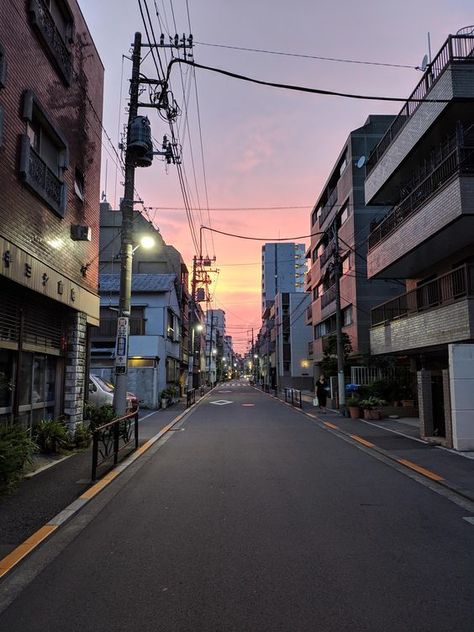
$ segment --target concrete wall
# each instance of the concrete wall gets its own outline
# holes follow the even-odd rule
[[[449,356],[450,388],[452,429],[453,433],[453,447],[460,451],[474,450],[474,344],[452,344],[448,346]]]

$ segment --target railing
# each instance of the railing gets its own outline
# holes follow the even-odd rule
[[[305,283],[308,284],[311,282],[311,271],[308,271],[306,274],[305,279]]]
[[[368,247],[369,251],[386,238],[418,210],[423,204],[440,186],[446,182],[456,173],[467,174],[474,174],[474,146],[456,146],[432,171],[429,175],[396,206],[392,210],[370,234],[368,240]]]
[[[330,242],[332,243],[325,249],[320,258],[320,265],[321,267],[325,265],[330,258],[334,255],[335,249],[334,242]]]
[[[32,17],[32,22],[37,29],[44,43],[47,47],[58,69],[65,80],[69,85],[72,75],[72,57],[56,25],[48,7],[44,0],[30,0],[30,13]]]
[[[336,285],[332,285],[327,291],[322,294],[321,299],[321,307],[323,308],[327,307],[330,303],[334,301],[336,297]]]
[[[192,389],[188,389],[186,395],[186,408],[190,407],[191,405],[195,404],[196,398],[196,390],[197,389],[193,388]]]
[[[474,63],[474,35],[464,35],[454,36],[450,35],[445,43],[426,71],[396,118],[368,158],[366,170],[368,175],[372,170],[398,134],[426,97],[438,79],[442,75],[449,64],[453,62],[469,62]]]
[[[452,303],[459,299],[474,295],[474,265],[464,265],[398,297],[371,309],[371,327],[390,323],[390,322]]]
[[[284,401],[291,404],[293,406],[300,408],[302,408],[302,403],[301,390],[290,388],[284,387]]]
[[[63,194],[64,184],[57,176],[47,165],[42,158],[31,145],[27,136],[22,136],[22,154],[21,158],[22,170],[22,174],[26,182],[36,192],[59,214],[64,215],[64,205]]]
[[[93,330],[92,337],[95,338],[113,338],[116,336],[117,326],[117,318],[108,318],[106,319],[101,319],[99,328]],[[145,319],[141,318],[135,318],[131,317],[129,320],[130,335],[145,335]]]
[[[309,341],[311,342],[308,342],[308,356],[313,356],[313,341]]]
[[[134,444],[133,450],[138,449],[138,408],[136,410],[122,417],[102,425],[94,428],[93,433],[92,466],[92,481],[96,480],[98,467],[104,463],[113,459],[114,466],[117,465],[119,452]]]
[[[320,219],[319,225],[322,226],[337,201],[337,186],[329,193],[328,200],[321,210]]]

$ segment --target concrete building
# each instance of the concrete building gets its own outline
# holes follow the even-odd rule
[[[343,331],[350,337],[354,358],[369,354],[370,307],[399,293],[400,285],[384,281],[368,281],[366,261],[367,239],[371,223],[381,214],[381,210],[367,207],[364,200],[364,182],[365,170],[358,166],[375,146],[393,120],[394,116],[378,116],[370,115],[363,126],[350,133],[318,198],[311,216],[311,244],[307,254],[311,266],[306,276],[306,289],[311,295],[311,302],[306,315],[306,322],[312,326],[313,338],[308,350],[314,364],[315,378],[319,375],[318,363],[323,359],[326,337],[336,331],[335,279],[334,274],[335,247],[334,230],[338,230],[339,256],[342,265],[342,274],[340,285]]]
[[[472,105],[474,97],[474,36],[461,34],[449,37],[428,67],[401,111],[369,157],[365,185],[366,204],[392,207],[369,235],[368,278],[406,278],[406,292],[372,309],[371,349],[373,353],[410,357],[418,378],[418,394],[422,435],[460,450],[474,450],[474,118]]]
[[[266,307],[270,306],[278,292],[303,292],[306,272],[305,245],[293,243],[267,243],[262,246],[262,313],[265,311]]]
[[[305,322],[306,312],[310,304],[310,295],[306,293],[295,293],[279,292],[275,298],[274,308],[274,326],[272,330],[272,335],[275,344],[274,349],[275,386],[279,388],[290,387],[300,389],[312,389],[313,384],[312,365],[308,355],[308,345],[312,337],[311,328]]]
[[[98,265],[100,166],[102,126],[103,68],[77,1],[55,2],[12,0],[0,3],[0,240],[0,420],[12,420],[30,427],[42,419],[63,415],[70,430],[82,419],[87,373],[87,341],[90,329],[99,323]]]

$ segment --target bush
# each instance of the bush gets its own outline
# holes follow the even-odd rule
[[[100,426],[109,422],[116,418],[116,416],[112,405],[108,404],[99,407],[89,404],[87,404],[84,409],[84,419],[86,419],[90,422],[89,424],[91,432],[98,426]]]
[[[346,406],[351,407],[357,407],[360,405],[360,401],[358,397],[353,395],[354,396],[349,397],[346,402]]]
[[[0,489],[4,490],[7,489],[19,479],[26,463],[31,463],[33,455],[37,450],[37,445],[32,441],[28,432],[17,425],[10,425],[6,426],[0,426]]]
[[[92,433],[90,428],[87,423],[83,422],[76,425],[74,437],[74,441],[76,448],[81,449],[87,448],[91,441],[92,437]]]
[[[373,410],[381,407],[387,405],[385,400],[375,396],[371,396],[366,399],[360,401],[359,406],[365,410]]]
[[[56,453],[69,445],[69,438],[67,430],[63,422],[58,419],[46,419],[40,421],[33,429],[34,438],[41,452],[46,453]]]

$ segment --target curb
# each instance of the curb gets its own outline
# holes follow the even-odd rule
[[[45,524],[3,558],[0,561],[0,579],[6,576],[16,565],[30,554],[43,542],[47,539],[62,525],[76,514],[99,493],[104,489],[117,477],[137,460],[178,423],[198,406],[213,391],[215,387],[202,396],[199,401],[193,404],[182,412],[156,434],[148,440],[121,463],[90,487],[74,501]]]
[[[321,428],[337,436],[340,435],[351,441],[352,445],[360,444],[367,448],[376,452],[387,459],[421,475],[442,487],[456,494],[465,500],[474,503],[474,494],[469,490],[460,487],[446,479],[436,473],[405,459],[402,459],[377,446],[364,438],[354,434],[349,433],[341,429],[337,426],[312,413],[306,412],[302,409],[293,406],[274,395],[261,391],[255,387],[259,392],[269,396],[295,411],[309,418],[313,421],[318,421]],[[412,439],[412,437],[406,437]]]

